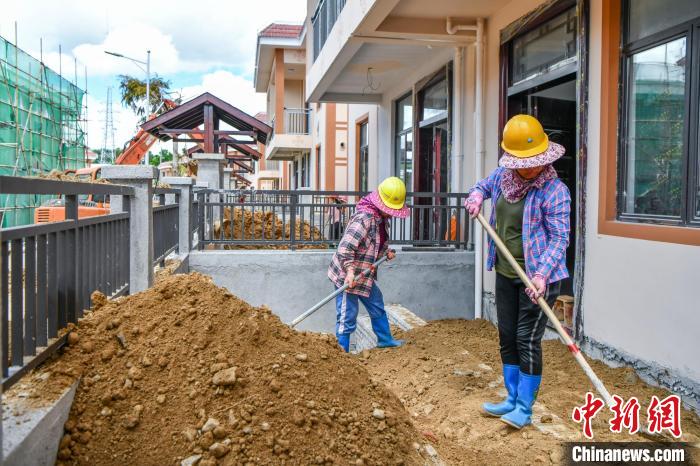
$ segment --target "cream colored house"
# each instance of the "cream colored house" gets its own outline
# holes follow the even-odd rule
[[[700,68],[700,4],[695,0],[469,0],[308,0],[305,97],[308,102],[369,107],[369,186],[392,174],[404,179],[412,191],[464,191],[498,165],[500,131],[508,118],[521,112],[539,117],[550,137],[566,146],[567,154],[555,167],[573,195],[571,243],[567,257],[571,277],[564,286],[575,299],[575,315],[571,330],[588,353],[614,364],[632,364],[644,378],[678,392],[689,406],[700,407],[700,340],[696,337],[700,316],[697,293],[700,235]],[[485,240],[480,229],[473,227],[470,233],[477,265],[475,303],[465,303],[465,317],[494,317],[494,273],[485,271]],[[365,113],[352,110],[348,116],[348,133]],[[350,153],[356,150],[355,138],[349,133]]]
[[[250,177],[259,180],[253,184],[260,189],[366,190],[370,188],[369,179],[376,179],[376,174],[368,174],[373,168],[368,159],[376,157],[376,105],[350,105],[343,103],[309,103],[306,93],[307,48],[311,42],[303,25],[272,23],[258,34],[255,76],[254,80],[256,91],[267,94],[266,120],[275,130],[264,151],[264,159],[259,162],[258,173]]]

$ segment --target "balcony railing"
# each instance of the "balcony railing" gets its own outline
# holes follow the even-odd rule
[[[298,108],[284,108],[284,133],[289,134],[298,134],[305,135],[309,134],[310,109]]]
[[[324,45],[340,13],[346,4],[346,0],[320,0],[316,10],[312,18],[313,36],[314,40],[313,57],[315,61]]]

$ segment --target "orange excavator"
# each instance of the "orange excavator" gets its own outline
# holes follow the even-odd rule
[[[115,165],[135,165],[140,163],[157,140],[154,136],[140,128],[136,135],[126,144],[124,149],[115,161]],[[45,223],[65,220],[65,200],[59,197],[47,201],[35,210],[34,223]],[[107,214],[111,211],[108,201],[104,196],[87,195],[79,197],[78,218],[84,218]],[[71,174],[79,179],[75,181],[94,182],[100,178],[101,164],[76,170],[68,170],[65,174]],[[162,105],[167,111],[177,107],[177,102],[165,98]],[[149,120],[156,117],[156,113],[149,115]]]

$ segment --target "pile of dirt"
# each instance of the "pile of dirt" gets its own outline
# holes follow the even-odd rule
[[[87,183],[108,184],[112,184],[107,180],[102,178],[94,179],[88,177],[80,178],[72,171],[67,172],[56,169],[52,169],[49,173],[39,175],[39,178],[44,179],[55,180],[59,181],[82,182]]]
[[[286,224],[272,211],[264,212],[258,211],[254,212],[250,210],[238,207],[233,209],[225,208],[223,221],[215,226],[214,233],[217,238],[230,239],[247,240],[289,240],[291,236],[291,226],[288,220]],[[295,225],[295,239],[302,240],[323,241],[323,236],[319,229],[310,225],[305,221],[297,221]],[[288,249],[287,245],[226,245],[224,249]],[[318,245],[298,245],[297,249],[327,249],[327,245],[320,244]]]
[[[407,344],[397,349],[365,352],[361,359],[370,373],[394,391],[411,415],[417,428],[433,441],[442,460],[449,464],[496,464],[500,465],[559,464],[563,459],[563,441],[586,441],[581,434],[581,425],[570,420],[573,407],[582,405],[587,391],[596,391],[563,344],[556,340],[543,341],[544,373],[533,420],[542,425],[542,430],[532,427],[517,431],[495,418],[482,415],[479,408],[484,401],[499,401],[503,387],[497,330],[490,322],[481,319],[469,321],[461,320],[435,321],[407,332],[396,332]],[[631,368],[612,368],[601,362],[588,360],[611,393],[627,399],[635,395],[641,403],[640,422],[645,425],[646,409],[652,395],[666,397],[670,393],[649,386],[640,380]],[[645,437],[611,433],[607,424],[611,414],[605,407],[593,421],[595,441],[645,441]],[[683,441],[700,442],[700,422],[693,412],[682,410]]]
[[[111,301],[94,298],[97,306],[82,319],[69,338],[71,345],[43,369],[52,375],[36,386],[81,378],[81,382],[60,444],[58,464],[113,465],[133,464],[146,465],[179,464],[184,460],[201,455],[199,466],[247,464],[421,464],[425,461],[415,449],[418,435],[397,397],[371,377],[356,358],[341,352],[332,336],[298,332],[289,328],[266,308],[255,308],[213,284],[209,277],[194,273],[164,277],[149,291]]]

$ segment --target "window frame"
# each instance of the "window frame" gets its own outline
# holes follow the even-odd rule
[[[354,183],[356,191],[367,191],[369,187],[369,113],[366,113],[355,120],[355,149],[354,151],[355,161],[354,165],[355,169]],[[363,190],[362,183],[362,178],[363,162],[362,157],[363,153],[363,149],[366,149],[365,155],[364,166],[366,170],[365,179],[367,185]],[[366,128],[366,145],[362,145],[362,136],[361,132],[363,127]]]
[[[700,164],[700,106],[698,92],[700,88],[700,16],[638,40],[627,43],[630,0],[622,0],[621,17],[618,91],[619,89],[618,118],[619,137],[617,146],[616,201],[615,217],[618,221],[633,224],[643,224],[662,225],[685,228],[700,228],[700,215],[697,215],[697,194],[700,184],[698,177],[698,164]],[[623,212],[626,201],[626,182],[628,171],[628,141],[632,76],[631,63],[634,55],[684,37],[686,38],[685,89],[684,125],[682,134],[681,189],[681,207],[679,216],[642,214]]]
[[[413,90],[411,90],[395,99],[393,104],[394,108],[394,142],[395,146],[394,155],[394,175],[402,179],[407,186],[412,186],[414,165],[412,165],[411,179],[409,181],[408,176],[400,177],[402,163],[404,168],[404,174],[407,175],[405,168],[407,159],[401,151],[401,147],[400,140],[414,131],[415,111],[416,111],[414,99]],[[412,108],[411,114],[412,116],[410,124],[406,129],[399,128],[399,113],[402,108],[401,103],[408,99]],[[414,142],[414,138],[412,138],[412,150],[415,161]],[[403,122],[403,117],[400,118]]]

